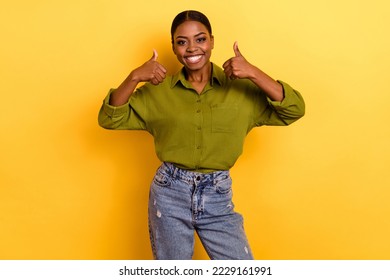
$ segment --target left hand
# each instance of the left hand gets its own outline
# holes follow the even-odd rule
[[[227,76],[231,79],[240,79],[251,78],[254,70],[254,66],[247,61],[241,53],[238,47],[238,43],[236,41],[233,46],[233,51],[234,49],[235,56],[226,61],[223,65],[224,71]]]

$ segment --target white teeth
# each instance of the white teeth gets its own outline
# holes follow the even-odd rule
[[[194,63],[198,62],[198,60],[199,62],[202,56],[200,55],[196,56],[193,56],[185,58],[189,61],[189,62]]]

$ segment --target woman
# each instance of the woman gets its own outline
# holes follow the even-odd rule
[[[196,11],[184,11],[176,16],[172,23],[171,34],[173,52],[183,67],[176,75],[166,76],[167,71],[157,60],[157,52],[153,51],[153,57],[141,66],[133,70],[118,88],[110,91],[104,101],[99,114],[99,124],[106,129],[131,129],[146,130],[153,135],[158,158],[163,162],[157,171],[150,188],[149,205],[149,229],[152,248],[155,259],[191,259],[193,254],[195,230],[211,259],[254,259],[243,228],[243,220],[241,215],[234,211],[232,200],[231,178],[228,172],[242,152],[245,135],[254,127],[264,125],[288,125],[304,115],[304,102],[300,94],[284,82],[274,80],[246,60],[242,55],[236,42],[233,47],[235,55],[223,64],[224,71],[210,61],[214,40],[210,23],[205,15]],[[137,89],[139,82],[147,82]]]

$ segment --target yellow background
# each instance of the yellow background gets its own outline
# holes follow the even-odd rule
[[[171,50],[169,28],[174,15],[186,9],[198,9],[208,15],[214,29],[215,47],[212,60],[220,65],[233,55],[233,42],[237,39],[241,51],[247,59],[273,77],[288,82],[303,94],[307,107],[306,117],[289,127],[264,127],[253,130],[248,136],[242,156],[232,170],[235,206],[244,216],[247,233],[256,259],[390,259],[390,147],[390,93],[388,88],[390,57],[389,19],[390,4],[386,0],[260,1],[213,1],[151,0],[147,1],[103,0],[88,1],[78,0],[59,1],[37,0],[33,1],[2,1],[0,12],[0,71],[1,93],[0,128],[0,259],[151,259],[147,225],[147,203],[149,183],[159,163],[154,153],[153,140],[146,132],[107,131],[97,126],[97,116],[102,100],[110,87],[116,87],[131,70],[151,57],[153,47],[159,52],[159,60],[172,73],[179,69]],[[208,259],[198,240],[194,259]]]

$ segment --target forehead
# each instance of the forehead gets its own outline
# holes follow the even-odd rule
[[[205,33],[209,35],[209,33],[205,25],[197,21],[185,21],[178,26],[174,34],[174,37],[182,36],[185,37],[192,37],[200,34],[201,33]]]

